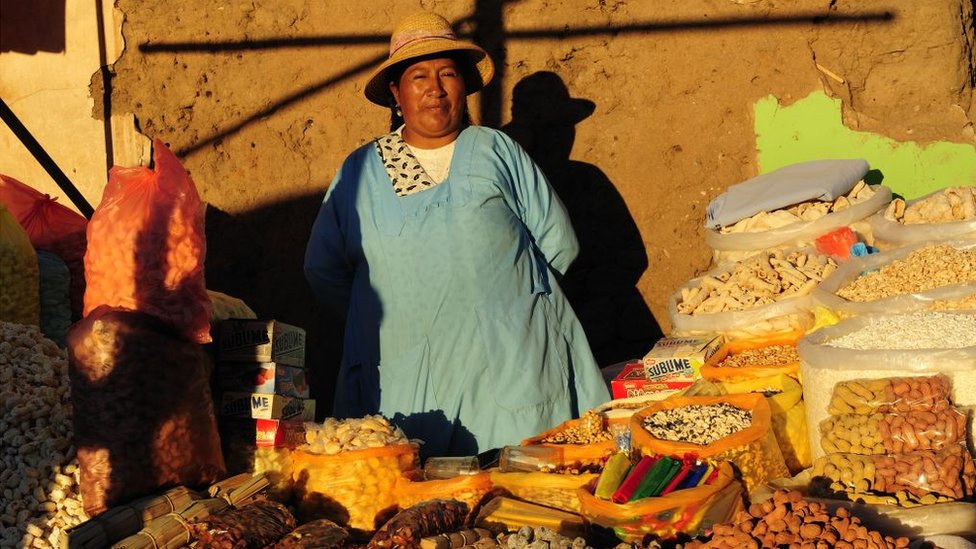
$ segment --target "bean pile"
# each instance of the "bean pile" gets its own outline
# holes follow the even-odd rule
[[[13,547],[20,543],[25,547],[47,548],[56,546],[62,530],[88,520],[79,495],[79,471],[72,440],[72,412],[68,379],[68,363],[64,352],[51,341],[44,338],[37,327],[0,322],[0,447],[0,546]]]
[[[909,538],[901,537],[896,539],[866,528],[857,517],[852,517],[847,509],[842,507],[832,513],[821,503],[804,501],[801,494],[795,491],[777,490],[769,500],[751,505],[747,511],[739,512],[731,522],[714,525],[711,539],[706,542],[694,541],[684,545],[684,549],[751,549],[788,547],[818,549],[901,549],[909,546]]]
[[[894,350],[923,349],[949,349],[976,346],[976,314],[956,314],[936,312],[927,312],[877,317],[868,325],[837,338],[827,341],[826,345],[839,348],[856,349],[890,349]]]
[[[897,412],[901,413],[921,411],[937,411],[949,406],[950,387],[948,378],[942,375],[913,377],[893,377],[874,379],[851,380],[837,383],[834,388],[828,410],[831,415],[885,413]]]
[[[825,477],[832,481],[831,488],[835,490],[859,493],[876,492],[886,494],[900,494],[899,499],[903,497],[921,501],[924,496],[941,495],[958,500],[973,494],[973,486],[976,481],[976,468],[964,445],[957,444],[938,452],[929,450],[879,456],[865,456],[841,453],[828,454],[817,459],[813,466],[813,477]]]
[[[745,350],[739,353],[730,354],[716,365],[719,367],[740,367],[763,366],[776,366],[792,364],[800,360],[799,355],[794,345],[773,345],[771,346]]]
[[[740,431],[750,426],[752,422],[752,412],[727,403],[704,405],[694,404],[667,410],[660,410],[648,416],[643,422],[643,426],[653,437],[664,440],[687,442],[703,445],[707,445]]]
[[[591,549],[584,538],[578,537],[572,539],[557,533],[551,529],[546,527],[531,528],[524,526],[515,533],[501,539],[501,545],[509,549]]]
[[[781,250],[763,252],[735,264],[731,269],[715,275],[706,275],[700,278],[697,286],[682,289],[681,298],[676,305],[678,313],[692,315],[745,310],[773,303],[786,298],[807,295],[825,278],[837,268],[836,262],[828,256],[798,251],[787,253]]]
[[[908,254],[904,259],[893,261],[877,270],[865,273],[837,291],[837,295],[850,301],[861,302],[869,302],[897,295],[912,294],[946,286],[976,281],[976,249],[961,250],[948,245],[941,244],[925,246]]]
[[[375,448],[407,443],[408,439],[399,427],[393,427],[386,418],[380,415],[360,417],[341,420],[334,418],[326,418],[322,424],[306,423],[306,445],[302,447],[303,451],[315,454],[335,455],[344,451],[368,448]]]
[[[542,439],[542,443],[563,444],[590,444],[610,440],[612,435],[605,425],[604,417],[598,412],[594,410],[587,410],[579,419],[578,423],[574,426],[550,435]]]
[[[953,408],[947,408],[942,410],[910,412],[902,414],[886,414],[876,413],[867,415],[847,414],[827,417],[820,425],[821,445],[826,453],[840,452],[866,455],[899,453],[918,450],[940,450],[950,445],[966,441],[966,415]]]

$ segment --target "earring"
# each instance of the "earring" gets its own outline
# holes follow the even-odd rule
[[[402,115],[403,117],[402,111],[399,105],[396,105],[394,108],[394,112],[396,116],[402,118]]]

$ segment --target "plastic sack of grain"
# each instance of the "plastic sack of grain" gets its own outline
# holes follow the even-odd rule
[[[833,311],[842,317],[847,317],[873,313],[896,313],[932,310],[976,310],[976,240],[943,240],[917,243],[885,252],[852,258],[841,266],[813,291],[812,296],[816,303]]]
[[[36,249],[49,251],[59,256],[66,264],[71,274],[71,285],[70,292],[73,319],[81,319],[85,287],[84,266],[84,257],[87,245],[86,233],[88,220],[80,214],[57,202],[57,198],[41,193],[28,185],[10,177],[0,175],[0,203],[6,205],[11,213],[25,230],[32,244]]]
[[[886,209],[879,211],[869,218],[875,241],[874,246],[881,250],[887,250],[915,243],[949,239],[976,239],[976,187],[958,186],[944,188],[907,202],[896,199]]]
[[[931,312],[899,314],[876,314],[846,319],[834,325],[813,332],[798,342],[808,426],[817,426],[830,415],[830,404],[837,383],[861,379],[877,379],[910,376],[928,376],[941,373],[950,379],[952,405],[976,410],[976,314]],[[815,458],[824,454],[816,427],[810,429],[810,447]],[[967,437],[972,445],[971,429]]]
[[[71,274],[66,264],[57,255],[39,249],[37,256],[40,276],[39,283],[40,327],[45,336],[55,342],[60,347],[65,347],[67,332],[72,322],[72,315],[70,293]]]
[[[100,307],[71,327],[68,337],[69,371],[73,409],[74,436],[81,473],[82,495],[86,511],[92,516],[128,499],[152,493],[162,487],[180,484],[195,488],[222,479],[226,469],[221,449],[210,388],[211,360],[202,346],[182,340],[173,328],[146,314]]]
[[[811,291],[837,267],[834,260],[808,247],[764,252],[738,262],[715,269],[686,283],[669,298],[668,308],[674,336],[689,336],[707,334],[721,334],[730,339],[748,339],[805,330],[812,326],[814,319]]]
[[[786,225],[763,229],[755,229],[738,232],[724,232],[714,229],[706,229],[705,241],[713,250],[713,260],[716,265],[725,265],[732,262],[738,261],[766,250],[781,249],[810,245],[820,236],[842,227],[850,227],[864,239],[871,241],[870,225],[866,221],[874,213],[885,208],[891,200],[891,190],[881,185],[872,185],[865,191],[858,188],[858,192],[869,196],[859,201],[848,201],[850,205],[842,209],[838,208],[818,218],[807,220],[800,220]]]
[[[113,167],[101,201],[88,226],[88,249],[85,256],[86,289],[84,311],[86,315],[99,306],[104,305],[146,313],[174,326],[185,339],[197,343],[211,342],[209,318],[211,307],[204,280],[204,263],[206,252],[204,225],[204,206],[190,177],[177,157],[157,138],[154,142],[154,170],[144,167],[127,168]]]
[[[0,320],[20,324],[39,325],[39,273],[37,257],[26,232],[8,211],[4,205],[0,203],[0,291]]]

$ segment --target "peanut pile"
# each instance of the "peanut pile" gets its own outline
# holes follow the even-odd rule
[[[860,180],[846,195],[839,196],[833,201],[810,200],[771,212],[761,212],[750,217],[743,219],[732,225],[721,227],[719,231],[723,234],[764,231],[790,225],[801,222],[818,220],[830,213],[841,211],[853,205],[870,199],[877,191]]]
[[[678,313],[693,315],[745,310],[774,303],[786,298],[807,295],[825,278],[837,268],[836,262],[827,256],[797,251],[787,253],[781,250],[763,252],[735,264],[731,269],[712,276],[706,275],[700,278],[697,286],[682,289],[677,308]]]
[[[578,444],[585,445],[610,440],[612,436],[611,432],[606,428],[604,418],[600,413],[594,410],[588,410],[581,415],[577,425],[550,435],[542,439],[541,443],[564,444]]]
[[[44,549],[56,546],[62,530],[88,520],[78,493],[79,473],[75,450],[71,443],[72,410],[69,390],[67,357],[53,342],[44,338],[37,327],[0,322],[0,449],[0,547],[24,546]]]
[[[907,225],[920,224],[941,223],[976,219],[976,188],[965,186],[957,186],[944,188],[941,193],[933,194],[910,205],[900,198],[893,199],[883,215],[886,219]]]
[[[920,450],[940,450],[950,445],[966,441],[966,415],[953,408],[947,408],[942,410],[910,412],[902,414],[886,414],[876,413],[867,415],[849,414],[830,416],[820,424],[821,445],[826,453],[840,452],[866,455],[899,453]]]
[[[911,252],[903,259],[893,261],[877,270],[865,273],[837,291],[837,295],[850,301],[859,302],[869,302],[897,295],[912,294],[942,287],[976,281],[976,249],[961,250],[945,244],[926,246]]]
[[[799,355],[794,345],[773,345],[771,346],[746,350],[742,352],[734,354],[730,354],[720,362],[718,363],[717,367],[740,367],[763,366],[776,366],[792,364],[800,360]]]
[[[405,435],[399,427],[392,426],[386,418],[380,415],[340,420],[333,418],[326,418],[322,424],[306,423],[306,445],[301,448],[305,452],[316,454],[335,455],[343,451],[405,444],[409,442]]]
[[[711,540],[704,542],[694,541],[684,545],[684,549],[750,549],[786,547],[800,549],[899,549],[909,547],[909,538],[901,537],[896,539],[866,528],[857,517],[852,517],[847,509],[842,507],[832,513],[821,503],[804,501],[801,494],[795,491],[777,490],[769,500],[751,505],[747,511],[742,511],[729,523],[714,525]]]
[[[694,404],[655,412],[643,420],[643,426],[653,437],[664,440],[686,442],[702,445],[707,445],[740,431],[750,426],[752,422],[752,412],[727,403],[705,405]]]
[[[950,389],[948,377],[940,375],[935,376],[897,377],[852,380],[836,383],[828,409],[830,415],[885,413],[897,412],[936,411],[947,408],[949,404]]]

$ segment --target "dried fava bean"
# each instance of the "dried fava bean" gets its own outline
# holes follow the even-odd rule
[[[880,316],[872,319],[870,323],[845,335],[826,341],[824,345],[840,348],[863,350],[880,349],[900,350],[923,349],[951,349],[976,346],[976,315],[968,314],[928,312]]]
[[[729,355],[717,364],[718,367],[737,367],[770,366],[788,365],[799,361],[800,359],[795,345],[774,345],[770,346],[745,350],[741,352]]]
[[[687,442],[702,445],[707,445],[740,431],[750,426],[752,421],[752,412],[727,403],[703,405],[696,404],[655,412],[643,420],[643,426],[653,437],[664,440]]]
[[[966,433],[966,415],[950,407],[942,410],[910,412],[899,414],[886,414],[876,413],[868,415],[848,414],[830,417],[820,423],[821,445],[826,453],[843,452],[867,455],[894,454],[918,450],[938,450],[965,441]]]
[[[9,323],[0,321],[0,547],[13,547],[29,537],[34,538],[25,545],[41,549],[56,547],[62,531],[88,520],[79,493],[79,470],[72,439],[72,410],[68,378],[68,363],[64,352],[53,342],[43,337],[38,327]]]
[[[881,413],[927,411],[938,411],[949,407],[950,386],[948,378],[942,375],[912,377],[894,377],[875,379],[845,381],[837,383],[834,387],[828,410],[831,415]]]
[[[941,244],[926,246],[911,252],[903,259],[893,261],[877,270],[863,274],[836,292],[839,297],[856,302],[869,302],[897,295],[911,294],[946,286],[976,281],[976,249],[961,250],[949,245]]]
[[[740,512],[729,522],[714,525],[710,541],[692,541],[684,545],[684,549],[725,548],[731,549],[792,547],[818,549],[822,547],[841,549],[868,548],[877,549],[903,549],[908,547],[910,540],[906,537],[893,538],[868,529],[843,506],[832,512],[821,502],[806,502],[800,493],[777,489],[770,500],[760,503],[753,503],[746,512]]]

